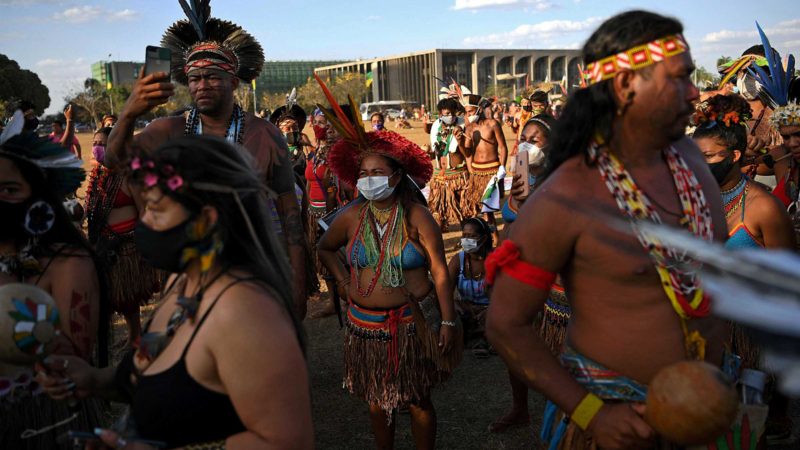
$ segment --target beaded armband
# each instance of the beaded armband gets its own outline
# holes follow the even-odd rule
[[[548,271],[520,259],[520,251],[516,244],[510,240],[505,240],[501,246],[491,253],[485,262],[486,274],[486,284],[493,285],[496,277],[500,271],[510,276],[520,282],[540,290],[549,291],[556,279],[556,273]]]

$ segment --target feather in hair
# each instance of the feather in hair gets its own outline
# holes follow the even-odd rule
[[[788,90],[794,70],[794,59],[793,55],[789,55],[786,71],[774,52],[768,39],[757,21],[756,23],[768,63],[770,73],[769,75],[757,65],[751,65],[748,69],[749,71],[761,85],[759,92],[759,96],[773,109],[784,105],[788,102]]]
[[[344,138],[355,144],[359,144],[358,138],[359,136],[355,128],[338,103],[326,85],[318,75],[314,72],[314,76],[321,88],[333,111],[332,117],[325,108],[321,108],[327,119],[337,130]],[[358,109],[353,109],[354,116],[357,115]]]
[[[297,102],[297,91],[295,87],[294,86],[291,92],[287,97],[287,101],[286,105],[287,111],[291,110],[291,109]]]
[[[753,55],[746,55],[741,57],[737,60],[730,66],[723,71],[724,75],[721,80],[719,84],[718,89],[722,89],[728,82],[742,70],[748,66],[753,60]]]

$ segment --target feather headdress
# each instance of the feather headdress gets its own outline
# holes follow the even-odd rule
[[[307,117],[305,112],[297,103],[297,91],[295,87],[287,97],[286,104],[279,107],[269,116],[269,121],[277,126],[282,120],[291,119],[297,122],[299,130],[303,130],[306,124]]]
[[[328,121],[337,131],[342,138],[329,150],[327,161],[334,174],[342,181],[354,187],[358,179],[361,160],[368,155],[381,155],[396,161],[418,185],[425,185],[433,175],[433,168],[430,158],[418,145],[396,133],[390,131],[366,132],[355,102],[352,96],[348,96],[349,105],[354,114],[351,121],[320,77],[314,73],[314,75],[330,105],[330,110],[318,105]]]
[[[259,75],[264,64],[263,49],[253,36],[234,23],[210,17],[210,0],[178,0],[188,19],[178,21],[168,28],[162,39],[162,45],[172,51],[171,73],[174,80],[185,85],[188,81],[187,74],[190,70],[203,68],[220,70],[230,73],[247,82],[251,81]]]
[[[757,65],[753,65],[747,69],[760,85],[759,90],[759,97],[763,103],[771,107],[773,111],[769,121],[773,127],[800,125],[800,107],[794,102],[789,102],[789,88],[794,75],[795,59],[793,55],[788,55],[785,69],[779,57],[772,49],[769,40],[758,23],[755,22],[765,51],[768,64],[769,74]]]
[[[60,197],[64,197],[75,192],[79,188],[85,177],[85,172],[82,167],[84,163],[68,149],[45,138],[41,138],[33,133],[23,132],[14,136],[7,137],[0,147],[0,156],[10,158],[20,162],[31,164],[39,168],[44,175],[48,190],[54,192]]]
[[[455,99],[464,106],[464,100],[466,96],[474,94],[465,86],[460,84],[453,79],[451,79],[452,83],[448,85],[442,79],[435,78],[443,84],[446,85],[440,89],[439,94],[439,101],[447,98],[451,98]]]
[[[760,83],[759,96],[764,103],[774,109],[788,104],[789,86],[794,73],[795,60],[793,55],[788,55],[786,68],[782,65],[779,56],[774,52],[767,37],[758,23],[756,24],[765,52],[768,63],[769,75],[759,65],[751,65],[748,69],[749,73]]]

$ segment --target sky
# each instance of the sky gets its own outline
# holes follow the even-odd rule
[[[800,11],[795,0],[732,0],[724,1],[650,0],[628,1],[572,0],[393,0],[389,1],[341,0],[212,0],[212,16],[233,21],[254,35],[264,47],[267,60],[307,59],[354,60],[439,48],[579,48],[604,19],[629,9],[645,9],[675,17],[682,21],[696,64],[713,71],[718,56],[738,56],[748,46],[759,43],[754,22],[759,21],[776,49],[782,54],[789,52],[800,57]],[[64,96],[78,89],[91,74],[91,63],[102,60],[143,61],[146,45],[158,45],[165,28],[184,16],[177,0],[0,0],[0,52],[17,61],[21,67],[36,72],[50,90],[51,104],[46,113],[52,113],[64,107]]]

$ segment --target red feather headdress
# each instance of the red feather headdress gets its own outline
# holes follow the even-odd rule
[[[433,167],[431,161],[426,152],[413,142],[394,132],[389,131],[365,132],[358,109],[351,95],[347,97],[354,115],[354,123],[348,118],[325,84],[315,73],[314,75],[331,106],[331,111],[317,104],[327,119],[343,138],[329,150],[327,161],[330,168],[339,179],[351,186],[355,186],[359,175],[361,160],[368,155],[380,155],[395,160],[418,185],[422,186],[430,180],[433,174]]]

